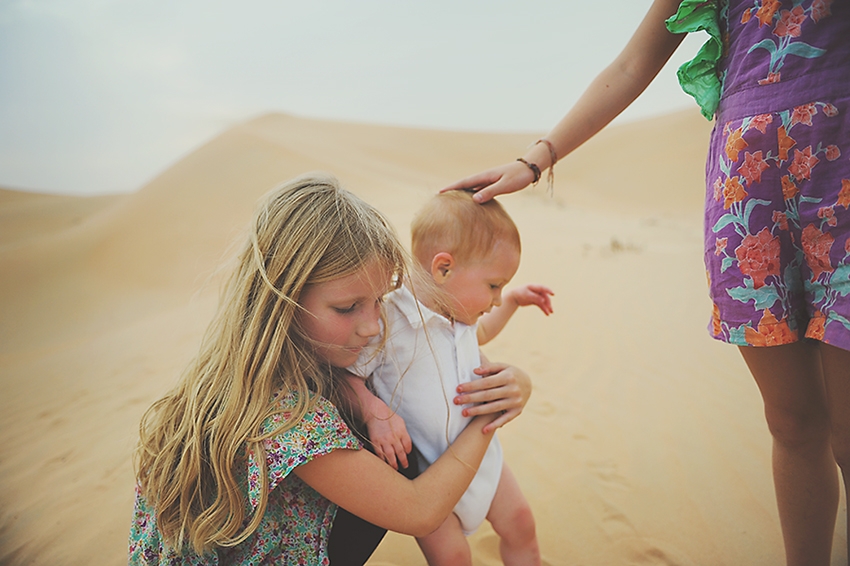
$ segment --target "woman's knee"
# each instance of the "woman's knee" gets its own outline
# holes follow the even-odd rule
[[[830,425],[826,410],[820,411],[803,412],[777,408],[766,407],[765,414],[769,430],[774,440],[781,445],[791,448],[812,445],[822,445],[830,441]]]

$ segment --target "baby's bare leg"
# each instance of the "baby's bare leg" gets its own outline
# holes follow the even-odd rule
[[[471,566],[472,562],[470,549],[458,518],[453,512],[437,530],[426,537],[416,539],[429,565],[430,566],[452,566],[456,565],[463,566]]]
[[[504,463],[499,484],[488,514],[487,518],[496,532],[500,537],[500,551],[503,562],[506,566],[521,565],[539,565],[541,560],[533,515],[530,507],[509,467]]]

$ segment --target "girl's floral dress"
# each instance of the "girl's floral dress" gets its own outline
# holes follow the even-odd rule
[[[261,565],[329,564],[326,543],[338,507],[291,473],[297,466],[337,449],[359,450],[362,446],[343,421],[335,407],[321,397],[315,406],[298,425],[265,441],[269,495],[268,504],[260,526],[248,539],[236,547],[219,549],[210,555],[199,556],[190,552],[179,554],[163,545],[156,528],[156,514],[137,489],[136,503],[129,544],[129,563],[143,565],[153,564],[170,565],[215,565],[220,564]],[[246,502],[252,514],[259,502],[260,470],[253,454],[249,453],[244,475]],[[276,429],[289,415],[285,412],[269,418],[263,425],[264,432]],[[274,398],[274,403],[284,411],[294,406],[294,396],[290,394]]]
[[[706,168],[705,258],[714,313],[708,329],[715,338],[737,345],[766,346],[792,343],[805,335],[850,350],[850,124],[850,2],[843,0],[723,0],[690,4],[692,8],[716,9],[719,59],[714,70],[720,91]]]

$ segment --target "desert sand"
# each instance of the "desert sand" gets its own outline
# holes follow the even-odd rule
[[[554,196],[543,186],[501,198],[523,234],[523,259],[514,282],[539,282],[553,287],[555,313],[547,318],[535,309],[522,309],[498,338],[483,349],[490,358],[523,367],[534,379],[534,393],[523,415],[499,432],[505,453],[534,510],[546,565],[776,565],[784,562],[770,468],[770,443],[759,394],[735,348],[711,340],[705,329],[710,314],[702,258],[703,161],[710,125],[695,110],[609,128],[557,166]],[[505,135],[434,131],[312,120],[270,113],[233,128],[181,159],[135,193],[83,199],[0,190],[0,564],[113,565],[125,563],[134,484],[131,456],[142,412],[170,387],[195,351],[215,307],[222,265],[260,196],[284,180],[312,170],[331,171],[348,188],[386,213],[406,240],[410,218],[421,202],[453,180],[517,157],[544,132]],[[412,538],[390,534],[369,563],[375,565],[425,565]],[[476,565],[498,564],[497,538],[487,524],[470,538]],[[832,563],[846,564],[842,499]]]

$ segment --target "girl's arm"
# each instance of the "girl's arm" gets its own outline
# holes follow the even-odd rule
[[[454,403],[458,405],[476,404],[463,409],[463,416],[494,415],[498,418],[484,427],[484,432],[488,434],[519,416],[529,399],[532,389],[531,378],[520,369],[509,365],[489,362],[482,354],[482,365],[474,371],[482,378],[461,384],[456,388],[459,395],[454,398]]]
[[[474,419],[458,437],[448,450],[417,478],[409,480],[366,450],[337,450],[294,468],[294,473],[326,498],[367,521],[390,530],[419,537],[428,535],[439,527],[460,499],[474,477],[492,437],[492,432],[482,434],[482,428],[493,419],[492,415]]]
[[[647,87],[676,50],[686,34],[672,34],[667,30],[664,21],[676,12],[681,0],[655,0],[647,14],[624,49],[616,59],[595,78],[574,106],[546,137],[552,144],[558,159],[563,158],[593,136],[631,104]],[[443,190],[466,189],[480,189],[474,197],[477,202],[484,202],[498,195],[515,192],[531,184],[534,175],[529,167],[519,161],[507,164],[464,179]],[[542,170],[554,165],[551,159],[549,149],[545,143],[537,143],[523,157],[527,162],[535,164]]]
[[[393,411],[378,397],[368,389],[364,378],[349,373],[346,377],[350,387],[350,394],[354,397],[347,399],[352,409],[366,424],[368,436],[376,455],[395,469],[408,467],[408,455],[412,449],[412,442],[403,419]]]
[[[539,285],[529,284],[523,286],[510,289],[503,296],[502,304],[482,316],[478,321],[477,336],[479,345],[485,344],[494,338],[505,326],[518,307],[534,305],[538,306],[543,312],[547,316],[553,312],[550,297],[555,294],[549,288]]]

